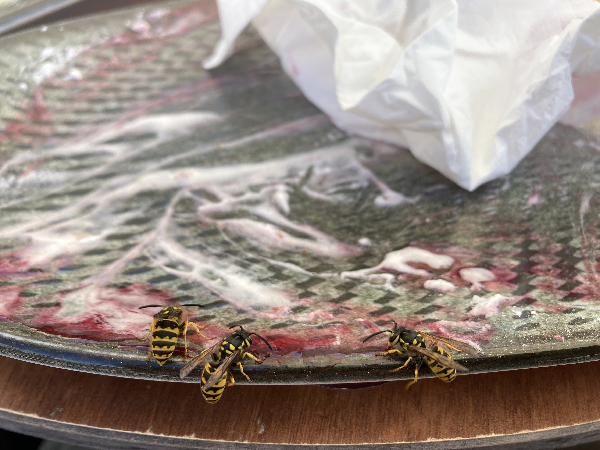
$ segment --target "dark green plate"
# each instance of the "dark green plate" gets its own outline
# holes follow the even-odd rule
[[[82,0],[0,0],[0,34],[8,32],[33,21],[79,2]]]
[[[557,124],[511,175],[494,181],[469,194],[414,159],[407,150],[346,135],[309,103],[281,70],[277,59],[252,30],[240,37],[235,54],[221,67],[208,73],[200,65],[220,35],[214,3],[173,3],[94,17],[0,39],[0,87],[4,100],[0,105],[0,317],[0,354],[45,364],[119,376],[177,380],[182,350],[164,368],[146,360],[146,345],[135,340],[145,335],[156,309],[137,309],[146,304],[203,303],[204,309],[186,308],[186,317],[202,326],[208,336],[224,337],[235,323],[264,336],[274,345],[272,352],[258,339],[252,349],[269,357],[262,366],[247,366],[254,382],[311,383],[372,381],[412,376],[410,368],[390,376],[386,371],[399,363],[373,354],[386,348],[386,334],[362,344],[363,337],[397,323],[480,346],[486,353],[478,358],[455,356],[473,372],[532,367],[599,359],[598,215],[600,211],[600,141],[576,129]],[[190,334],[190,346],[195,351],[215,343]]]

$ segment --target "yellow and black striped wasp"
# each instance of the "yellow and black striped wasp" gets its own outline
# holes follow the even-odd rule
[[[251,381],[247,374],[244,372],[241,360],[247,357],[254,359],[259,365],[263,362],[265,358],[260,359],[248,350],[252,343],[250,335],[254,335],[264,341],[272,351],[272,348],[268,341],[264,338],[256,333],[249,333],[240,325],[234,325],[229,328],[239,327],[240,329],[235,331],[211,348],[205,350],[190,360],[180,371],[180,378],[185,378],[194,368],[202,363],[208,356],[208,359],[204,366],[201,378],[201,391],[206,401],[213,404],[219,401],[226,386],[230,386],[236,383],[230,371],[231,365],[237,365],[242,373],[250,383]]]
[[[467,353],[475,357],[480,353],[477,349],[466,343],[447,338],[432,335],[419,331],[400,326],[393,320],[394,328],[377,332],[364,339],[363,343],[377,335],[387,332],[391,333],[388,343],[388,348],[386,352],[376,354],[376,356],[386,356],[397,354],[409,356],[403,365],[389,372],[393,373],[401,370],[414,360],[415,364],[415,379],[407,385],[407,389],[412,385],[417,382],[419,369],[425,361],[435,375],[444,382],[450,382],[455,379],[457,370],[462,371],[469,371],[464,366],[453,360],[451,355],[444,347],[453,350]]]
[[[185,346],[184,361],[188,355],[187,350],[187,330],[190,325],[203,337],[208,340],[213,339],[205,336],[200,331],[201,327],[188,320],[182,321],[183,312],[181,308],[174,306],[163,307],[163,305],[146,305],[139,308],[140,309],[155,307],[163,308],[154,315],[148,335],[142,340],[146,341],[151,335],[150,346],[147,362],[152,354],[160,366],[164,365],[172,355],[175,349],[179,335],[183,335]],[[195,304],[187,304],[181,306],[191,306],[202,307],[205,305]]]

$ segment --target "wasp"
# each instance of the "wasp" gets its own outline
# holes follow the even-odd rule
[[[200,331],[201,327],[192,322],[186,320],[182,322],[182,318],[183,312],[181,308],[174,306],[163,307],[162,305],[146,305],[139,308],[161,307],[162,309],[154,315],[148,334],[143,340],[146,341],[151,335],[151,343],[147,360],[148,362],[152,354],[160,366],[164,365],[173,354],[179,336],[183,335],[185,344],[184,361],[188,355],[187,350],[187,330],[190,325],[203,337],[208,340],[213,339],[205,336]],[[187,304],[181,306],[190,306],[203,307],[203,305],[197,304]]]
[[[401,370],[414,360],[415,364],[415,373],[414,380],[407,385],[407,389],[417,382],[419,369],[425,361],[435,375],[444,382],[452,382],[456,376],[456,371],[469,371],[464,366],[453,360],[451,355],[444,347],[448,349],[467,353],[476,357],[480,352],[471,345],[451,339],[432,335],[419,331],[400,326],[393,320],[394,328],[377,332],[364,339],[363,343],[377,335],[387,332],[391,333],[388,343],[388,348],[386,352],[376,354],[376,356],[388,356],[394,354],[406,355],[408,358],[403,365],[389,372],[393,373]]]
[[[252,343],[251,335],[255,335],[266,343],[270,350],[273,349],[267,340],[256,333],[249,333],[240,325],[234,325],[229,328],[240,328],[212,347],[205,350],[190,360],[180,371],[180,378],[184,378],[197,366],[206,360],[201,377],[201,390],[206,402],[213,404],[219,401],[226,386],[232,386],[235,382],[230,370],[231,366],[237,365],[241,373],[250,382],[252,381],[244,371],[241,361],[247,357],[255,360],[260,365],[265,358],[260,359],[248,350]]]

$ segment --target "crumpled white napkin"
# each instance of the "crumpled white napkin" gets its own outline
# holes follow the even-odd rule
[[[600,71],[600,3],[593,0],[362,0],[218,0],[222,29],[222,37],[212,56],[205,61],[205,68],[215,67],[229,55],[236,38],[250,21],[281,60],[283,68],[311,101],[330,116],[337,126],[351,133],[407,146],[416,158],[436,169],[465,189],[472,190],[484,183],[509,172],[568,109],[573,99],[572,72],[582,81]],[[572,113],[567,122],[581,121],[582,113]],[[589,118],[589,108],[582,117]]]

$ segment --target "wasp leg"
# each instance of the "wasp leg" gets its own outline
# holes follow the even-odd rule
[[[408,390],[410,387],[411,386],[417,382],[418,378],[418,372],[421,365],[421,362],[418,362],[415,369],[415,376],[413,381],[407,384],[405,389]]]
[[[192,325],[201,336],[208,340],[211,340],[215,338],[209,338],[204,335],[200,332],[200,328],[194,323],[186,319],[184,323],[182,324],[184,328],[183,329],[182,333],[184,338],[184,355],[183,360],[184,362],[189,355],[187,349],[187,331],[189,326]]]
[[[390,349],[385,352],[381,353],[375,353],[376,356],[388,356],[392,354],[396,354],[396,353],[401,355],[405,354],[403,352],[397,349]]]
[[[245,352],[242,356],[241,360],[242,359],[246,357],[250,357],[250,358],[255,360],[257,364],[262,364],[266,358],[259,358],[250,352]]]
[[[408,365],[409,363],[413,358],[414,357],[409,357],[403,365],[395,369],[389,371],[389,373],[394,373],[402,369]]]
[[[146,336],[142,341],[146,341],[152,334],[155,328],[156,320],[157,319],[153,318],[148,334]],[[150,345],[146,362],[149,362],[152,354],[152,343],[150,343]]]
[[[435,344],[445,346],[450,349],[456,351],[460,352],[462,351],[445,342],[438,342]]]
[[[151,335],[154,330],[155,325],[156,323],[156,319],[153,318],[148,334],[142,339],[137,339],[140,341],[146,341]]]
[[[198,334],[199,334],[204,338],[208,340],[212,340],[216,338],[214,337],[208,337],[201,333],[200,330],[201,329],[206,327],[200,327],[196,324],[193,322],[189,322],[189,326],[190,324],[193,328],[194,327]],[[187,323],[187,320],[186,321]]]
[[[252,382],[250,378],[248,376],[244,371],[241,362],[238,362],[237,364],[239,367],[240,371],[247,379],[250,383]]]
[[[233,386],[235,383],[235,381],[233,376],[230,372],[228,375],[229,379],[229,381],[226,386],[229,387],[229,386]]]

